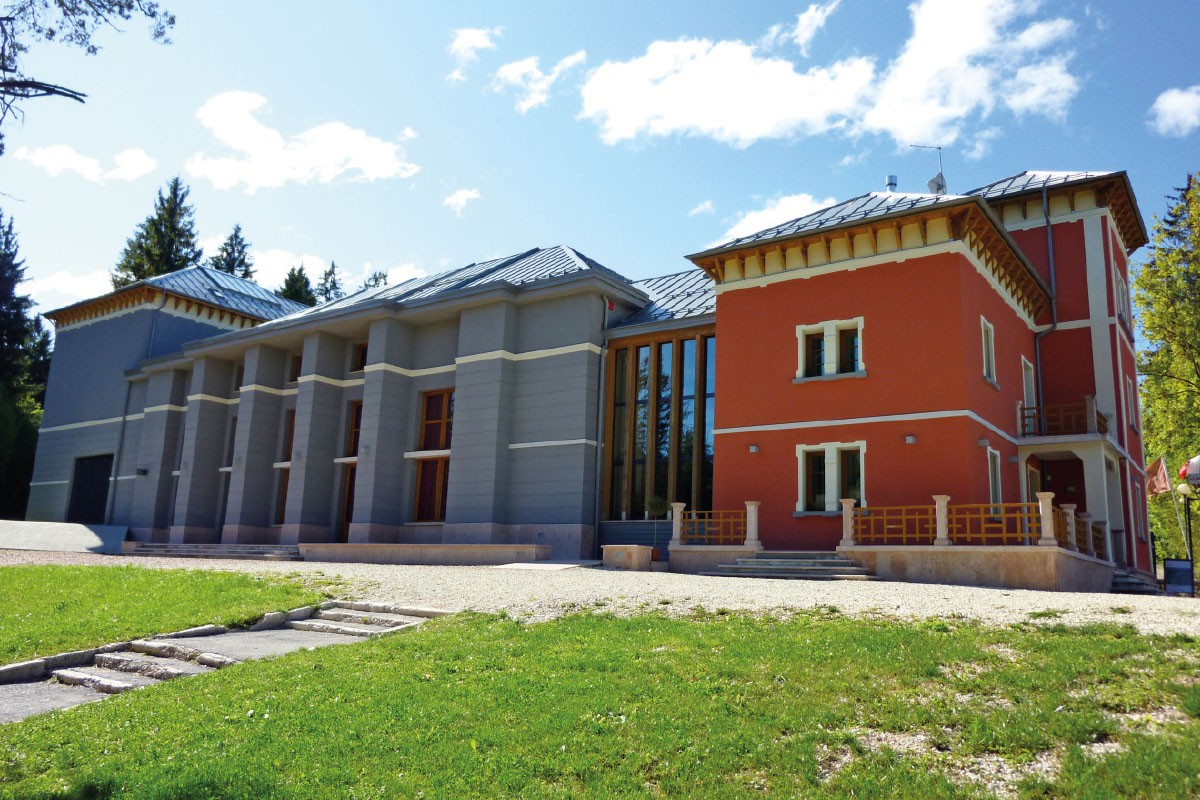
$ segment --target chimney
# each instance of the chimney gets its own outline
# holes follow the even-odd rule
[[[897,191],[898,180],[897,176],[893,174],[886,175],[886,191],[890,193]]]

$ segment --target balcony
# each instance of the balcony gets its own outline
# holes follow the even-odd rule
[[[1097,411],[1094,396],[1086,396],[1082,402],[1061,404],[1050,404],[1038,406],[1021,406],[1018,418],[1020,437],[1071,436],[1090,434],[1106,435],[1108,431],[1108,422],[1105,416]]]

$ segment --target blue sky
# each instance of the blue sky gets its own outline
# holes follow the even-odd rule
[[[140,22],[100,34],[98,56],[47,43],[34,46],[25,62],[28,74],[88,93],[86,105],[55,98],[28,101],[23,121],[5,122],[7,153],[0,160],[0,207],[15,220],[31,281],[25,285],[43,311],[102,293],[127,238],[151,210],[156,191],[178,173],[190,187],[200,238],[210,254],[237,222],[253,245],[261,284],[275,289],[289,266],[303,262],[312,275],[335,259],[353,286],[374,269],[388,271],[394,280],[535,247],[567,243],[633,279],[690,268],[682,255],[868,191],[882,190],[886,173],[898,174],[900,191],[921,191],[937,170],[937,155],[911,144],[941,144],[950,192],[963,191],[1027,169],[1128,170],[1148,225],[1169,192],[1200,164],[1200,62],[1194,57],[1200,6],[1191,2],[1031,2],[1020,0],[786,3],[625,2],[583,3],[235,2],[166,2],[179,18],[168,46],[151,43]]]

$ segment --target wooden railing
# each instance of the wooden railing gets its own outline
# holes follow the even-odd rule
[[[855,542],[866,545],[884,545],[899,544],[932,545],[936,536],[935,510],[932,505],[918,506],[902,506],[859,508],[854,509]]]
[[[948,527],[950,540],[953,544],[994,545],[1023,545],[1036,543],[1039,531],[1039,512],[1037,503],[1018,503],[990,504],[961,504],[948,507]]]
[[[1097,558],[1104,560],[1108,560],[1107,551],[1107,545],[1104,527],[1102,524],[1094,523],[1090,523],[1090,541],[1092,554]]]
[[[680,537],[682,543],[690,545],[741,545],[745,543],[747,531],[747,512],[743,510],[731,511],[686,511],[682,514]]]
[[[1094,409],[1094,405],[1089,402],[1058,404],[1024,407],[1021,414],[1021,436],[1032,436],[1076,435],[1093,432],[1104,434],[1108,432],[1107,418]],[[1090,427],[1088,417],[1089,409],[1094,418]]]
[[[1054,525],[1054,537],[1059,547],[1066,549],[1071,549],[1068,525],[1068,512],[1064,509],[1054,505],[1052,510]]]

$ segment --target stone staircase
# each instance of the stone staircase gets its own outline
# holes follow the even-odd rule
[[[800,580],[878,580],[868,570],[836,552],[822,551],[761,551],[753,557],[739,558],[735,564],[719,565],[715,571],[700,573],[708,576],[766,578]]]
[[[1118,569],[1114,573],[1110,592],[1120,594],[1155,595],[1159,594],[1157,583],[1148,576],[1141,573],[1127,571]]]
[[[209,544],[195,544],[154,543],[126,541],[121,554],[137,556],[258,560],[285,561],[298,561],[303,560],[298,547],[286,545],[230,544],[213,543]]]
[[[246,630],[232,630],[213,625],[81,651],[0,667],[0,724],[58,708],[66,708],[167,681],[202,674],[261,657],[336,644],[346,644],[411,628],[448,612],[435,609],[402,607],[370,602],[330,601],[319,607],[307,607],[289,612],[271,612]]]

